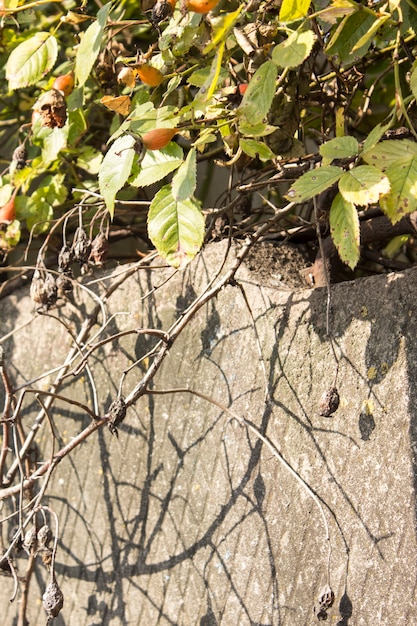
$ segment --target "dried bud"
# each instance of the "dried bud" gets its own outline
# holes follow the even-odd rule
[[[106,259],[108,254],[109,248],[108,241],[104,233],[99,232],[92,242],[90,255],[89,260],[96,265],[102,266]]]
[[[53,128],[57,127],[62,128],[65,124],[67,117],[67,112],[65,100],[62,94],[57,89],[52,89],[44,93],[35,104],[33,108],[35,118],[40,117],[42,126]]]
[[[35,270],[30,289],[30,294],[33,301],[48,308],[56,303],[58,295],[57,294],[57,288],[55,280],[52,274],[48,273],[41,274],[39,270]]]
[[[76,233],[76,234],[73,246],[73,254],[74,260],[82,266],[87,263],[90,255],[92,244],[84,229],[79,228]]]
[[[37,536],[36,527],[32,526],[25,534],[23,545],[24,550],[29,554],[36,552],[37,548]]]
[[[123,421],[126,415],[126,405],[124,399],[121,397],[111,403],[107,413],[109,429],[112,434],[118,436],[117,426]]]
[[[12,161],[15,163],[16,169],[22,169],[25,167],[27,158],[27,151],[25,145],[26,144],[20,144],[14,151],[12,157]]]
[[[64,298],[68,297],[71,292],[72,294],[73,288],[73,284],[71,280],[66,274],[61,274],[56,277],[56,281],[57,293],[59,297]]]
[[[48,546],[53,537],[52,532],[49,526],[50,525],[44,524],[39,530],[37,534],[38,546],[39,550],[48,548]]]
[[[53,618],[57,616],[61,610],[63,606],[64,602],[64,597],[55,579],[47,586],[42,598],[43,606],[49,618]]]
[[[152,9],[151,17],[151,21],[155,26],[167,18],[171,16],[172,12],[172,8],[170,4],[167,0],[161,0],[163,1],[158,0],[155,4]]]
[[[336,411],[339,406],[340,398],[336,387],[332,387],[325,391],[322,395],[319,406],[320,415],[325,417],[329,417]]]
[[[64,244],[61,249],[58,256],[58,272],[66,273],[70,271],[73,258],[73,253],[71,248],[66,244]]]

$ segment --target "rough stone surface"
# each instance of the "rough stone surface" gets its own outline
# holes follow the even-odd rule
[[[237,275],[252,309],[253,320],[238,286],[228,286],[196,316],[173,346],[153,384],[154,391],[175,389],[184,391],[144,396],[128,413],[116,439],[106,428],[98,431],[55,469],[45,503],[58,514],[60,536],[55,572],[66,601],[55,625],[226,626],[305,626],[319,623],[312,610],[328,582],[336,597],[327,622],[339,626],[399,626],[417,623],[416,588],[416,546],[417,366],[415,297],[417,282],[416,270],[333,286],[330,316],[334,351],[326,335],[326,291],[280,289],[259,283],[259,277],[243,266]],[[222,263],[225,247],[221,244],[209,247],[189,268],[164,282],[173,270],[139,270],[108,300],[108,314],[118,313],[104,330],[104,335],[128,329],[152,327],[166,330],[204,288]],[[62,364],[71,341],[67,331],[55,318],[36,315],[25,291],[0,302],[1,335],[19,329],[3,344],[12,378],[19,383]],[[105,345],[89,360],[102,413],[116,396],[124,370],[130,368],[122,382],[127,395],[151,362],[155,337],[130,334]],[[51,413],[62,447],[90,421],[77,407],[59,402]],[[49,579],[40,563],[30,589],[30,625],[46,623],[40,599]],[[61,392],[93,406],[90,380],[85,371],[78,378],[68,378]],[[336,356],[339,364],[336,383],[341,406],[330,418],[319,416],[321,395],[335,383]],[[53,312],[75,330],[93,303],[89,299]],[[14,626],[18,607],[8,602],[13,586],[11,578],[2,578],[4,626]],[[183,389],[197,390],[257,427],[277,452],[218,406]],[[46,459],[51,453],[51,427],[45,422],[36,440]],[[37,403],[31,398],[25,408],[28,428]],[[52,375],[34,384],[46,390]],[[330,546],[330,580],[326,572]],[[3,537],[12,522],[4,522]],[[265,402],[267,386],[271,400]]]

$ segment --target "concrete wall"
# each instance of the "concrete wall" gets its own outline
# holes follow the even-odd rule
[[[320,396],[332,385],[337,365],[326,332],[326,293],[323,289],[294,291],[265,286],[243,266],[237,274],[251,305],[261,346],[271,401],[265,403],[265,380],[252,320],[238,287],[229,286],[201,310],[174,345],[153,383],[154,389],[191,388],[216,400],[255,425],[315,494],[316,501],[263,441],[217,406],[187,392],[145,396],[128,413],[117,438],[101,428],[57,467],[44,502],[57,513],[60,523],[56,570],[66,603],[55,625],[226,626],[300,626],[318,623],[312,609],[328,581],[336,597],[327,622],[341,626],[409,625],[417,623],[416,588],[416,531],[417,369],[416,270],[336,285],[332,289],[331,324],[339,367],[337,385],[341,398],[340,407],[330,419],[319,415]],[[125,312],[112,320],[105,333],[150,326],[165,330],[202,290],[223,260],[224,244],[212,245],[185,271],[164,282],[174,272],[166,269],[142,270],[130,278],[107,302],[108,313]],[[56,319],[35,315],[27,293],[20,293],[0,302],[1,335],[31,319],[4,344],[10,375],[19,382],[62,363],[71,341],[63,325]],[[130,335],[105,345],[90,361],[102,411],[116,396],[122,372],[154,347],[156,338]],[[52,416],[59,438],[56,448],[65,444],[90,421],[81,410],[58,402]],[[39,563],[31,587],[30,624],[46,622],[40,600],[48,576]],[[53,313],[76,329],[93,301],[76,294],[77,303]],[[92,405],[91,385],[85,373],[75,379],[69,377],[61,392]],[[14,625],[18,605],[8,603],[13,581],[3,577],[3,624]],[[151,355],[127,374],[122,389],[127,396],[151,362]],[[51,454],[51,427],[45,422],[36,440],[45,459]],[[28,398],[24,424],[29,429],[36,402]],[[35,384],[46,389],[54,375]],[[330,580],[326,577],[330,543]],[[321,503],[329,534],[326,529],[317,501]],[[143,297],[154,286],[160,286],[150,297]]]

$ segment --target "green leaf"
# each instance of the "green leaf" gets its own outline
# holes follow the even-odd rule
[[[260,66],[251,79],[244,95],[241,103],[237,110],[237,114],[246,121],[251,124],[257,124],[263,121],[267,114],[271,106],[275,93],[275,83],[277,75],[277,66],[271,61],[266,61]]]
[[[261,161],[268,161],[274,158],[276,156],[269,147],[265,143],[251,139],[241,139],[239,144],[244,153],[252,158],[256,158],[258,156]]]
[[[202,245],[204,238],[204,220],[199,203],[193,198],[178,202],[172,195],[171,185],[166,185],[158,192],[151,203],[148,216],[148,233],[151,240],[161,257],[165,259],[171,265],[176,268],[183,268],[195,257]]]
[[[310,55],[315,39],[313,31],[310,30],[302,32],[295,31],[284,41],[277,45],[272,52],[272,60],[278,67],[289,68],[295,68],[302,64],[305,59]]]
[[[319,149],[321,155],[325,158],[330,160],[337,159],[343,159],[350,158],[358,154],[359,148],[357,140],[351,136],[344,136],[335,138],[321,145]]]
[[[172,181],[172,192],[175,199],[179,201],[184,200],[191,197],[195,191],[197,180],[196,173],[197,175],[196,149],[192,148],[189,152],[186,159],[179,168]]]
[[[339,190],[345,200],[356,205],[364,206],[378,202],[380,196],[389,192],[390,188],[390,184],[388,178],[378,168],[368,165],[362,165],[342,174],[339,183]]]
[[[106,3],[99,11],[97,15],[97,20],[88,27],[83,36],[80,44],[78,48],[75,63],[75,77],[79,87],[83,85],[88,78],[99,53],[103,34],[109,12],[111,7],[111,3]]]
[[[311,3],[311,0],[283,0],[280,10],[279,17],[280,22],[289,22],[297,20],[306,17],[309,7]]]
[[[104,199],[109,213],[113,218],[114,210],[114,202],[117,192],[123,187],[129,176],[132,168],[133,161],[136,155],[134,148],[135,140],[131,135],[125,135],[115,140],[111,146],[105,156],[101,165],[98,177],[100,192]]]
[[[43,128],[41,132],[45,132],[43,139],[42,159],[44,168],[48,166],[54,161],[55,161],[60,151],[66,148],[69,128],[67,124],[64,127],[51,129]]]
[[[312,198],[330,187],[337,182],[344,172],[341,168],[334,166],[324,166],[319,168],[309,171],[302,175],[291,187],[285,197],[289,200],[296,203],[303,202]]]
[[[414,61],[410,78],[410,87],[413,95],[416,100],[417,100],[417,63],[415,62]]]
[[[405,214],[413,212],[417,209],[417,155],[407,161],[403,161],[398,163],[394,163],[386,169],[386,174],[391,184],[391,191],[380,199],[380,203],[381,207],[393,224],[400,220]]]
[[[141,163],[141,168],[137,176],[130,181],[130,184],[136,187],[145,187],[153,184],[163,179],[169,174],[179,168],[183,161],[183,152],[180,146],[174,143],[170,143],[166,148],[155,151],[146,151],[145,155]]]
[[[235,12],[228,12],[215,18],[212,22],[213,31],[212,32],[211,42],[203,49],[203,54],[207,54],[221,44],[226,42],[227,37],[229,33],[234,26],[240,15],[244,7],[243,3]]]
[[[4,251],[8,251],[16,247],[19,242],[21,236],[20,223],[18,220],[14,220],[11,224],[8,225],[5,231],[0,231],[0,249]]]
[[[46,32],[38,32],[32,37],[23,42],[12,51],[6,65],[6,77],[9,82],[9,90],[22,88],[32,85],[39,81],[44,75],[51,71],[55,63],[58,52],[57,42],[54,36]]]
[[[330,227],[332,239],[342,261],[348,265],[353,270],[359,261],[360,253],[360,228],[358,214],[354,204],[347,201],[338,193],[332,203],[329,216]]]
[[[376,19],[376,15],[362,10],[359,10],[354,13],[345,17],[339,25],[326,48],[327,55],[337,55],[340,61],[345,64],[352,62],[363,57],[366,53],[371,43],[371,39],[359,48],[356,47],[361,38],[371,29]]]
[[[367,152],[374,148],[378,143],[386,132],[390,129],[392,125],[394,120],[394,116],[392,116],[390,120],[384,125],[380,123],[375,126],[370,132],[363,144],[363,153]]]
[[[364,48],[368,49],[372,42],[372,40],[376,33],[383,24],[391,17],[388,13],[377,18],[372,25],[356,43],[353,47],[351,51],[353,53]]]
[[[417,155],[417,143],[407,139],[402,139],[400,140],[388,140],[380,142],[370,150],[362,154],[362,158],[366,163],[374,165],[380,169],[383,170],[400,161],[407,161]]]

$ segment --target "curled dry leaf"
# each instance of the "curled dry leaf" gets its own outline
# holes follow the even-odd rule
[[[99,101],[109,109],[126,117],[129,113],[131,104],[131,100],[129,96],[120,96],[116,97],[110,96],[105,96]]]
[[[40,118],[42,126],[50,128],[62,128],[65,124],[67,117],[67,110],[64,96],[56,89],[52,89],[44,93],[35,104],[33,108],[34,113],[32,117],[32,122],[33,122]]]

